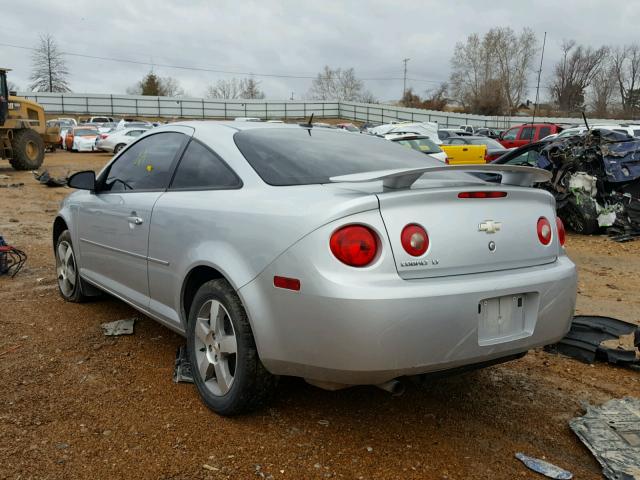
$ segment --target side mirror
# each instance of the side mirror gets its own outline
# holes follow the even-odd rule
[[[96,182],[95,171],[82,171],[74,174],[69,178],[67,183],[69,187],[82,190],[87,190],[94,191]]]

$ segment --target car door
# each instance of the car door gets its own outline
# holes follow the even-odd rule
[[[506,131],[499,142],[506,148],[513,148],[517,146],[517,141],[518,135],[522,127],[513,127]]]
[[[136,305],[144,308],[148,307],[149,295],[147,272],[147,259],[149,228],[153,206],[159,197],[169,185],[176,161],[184,148],[193,130],[185,127],[184,131],[163,131],[142,138],[133,144],[102,172],[98,178],[96,192],[79,208],[77,225],[80,248],[80,270],[84,277]]]
[[[229,208],[241,195],[238,189],[242,188],[242,181],[221,157],[203,143],[193,137],[177,166],[171,186],[158,200],[154,207],[149,238],[149,269],[150,311],[158,318],[174,328],[182,328],[180,320],[180,294],[184,278],[183,274],[198,255],[214,255],[225,256],[224,245],[231,243],[236,232],[233,226],[237,220],[237,213]]]

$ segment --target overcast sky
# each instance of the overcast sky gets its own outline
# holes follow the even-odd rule
[[[639,40],[640,0],[537,0],[533,2],[490,0],[447,0],[410,2],[334,0],[308,1],[191,1],[111,0],[104,2],[22,0],[3,10],[0,43],[34,47],[40,33],[52,33],[62,51],[152,63],[158,75],[175,77],[190,96],[202,97],[208,84],[234,75],[169,68],[159,64],[186,66],[237,72],[254,72],[269,99],[303,98],[310,87],[311,79],[263,77],[257,74],[313,76],[325,66],[354,68],[358,77],[367,79],[366,86],[380,101],[398,99],[402,92],[403,58],[408,58],[409,85],[420,93],[447,79],[454,45],[473,32],[483,33],[494,26],[508,26],[517,31],[528,26],[536,32],[541,47],[543,34],[547,30],[547,47],[543,69],[543,83],[560,54],[562,39],[574,39],[586,45],[619,45]],[[150,66],[68,56],[69,82],[74,93],[122,93],[150,70]],[[11,68],[10,79],[22,89],[28,87],[32,52],[0,45],[0,66]],[[529,91],[529,98],[535,98],[535,91]]]

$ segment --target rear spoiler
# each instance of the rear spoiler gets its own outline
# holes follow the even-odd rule
[[[489,165],[459,165],[383,170],[331,177],[329,181],[337,183],[358,183],[382,180],[384,188],[401,189],[408,188],[419,179],[422,175],[431,173],[457,171],[468,173],[485,173],[501,175],[501,183],[509,185],[528,186],[549,181],[552,177],[551,172],[534,167],[520,166],[487,164]]]

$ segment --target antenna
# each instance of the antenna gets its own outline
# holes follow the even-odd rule
[[[407,71],[407,62],[411,59],[409,58],[405,58],[402,60],[404,64],[404,68],[403,87],[403,92],[402,96],[404,99],[404,97],[406,93],[406,89]]]
[[[590,130],[590,128],[584,111],[583,110],[582,115],[583,119],[586,127],[589,132]]]
[[[544,32],[543,44],[542,49],[540,62],[540,66],[538,72],[537,84],[536,91],[536,95],[532,120],[532,127],[535,122],[535,118],[539,100],[539,91],[541,76],[546,41],[547,32]],[[529,140],[530,144],[532,140],[534,135],[530,135]]]

